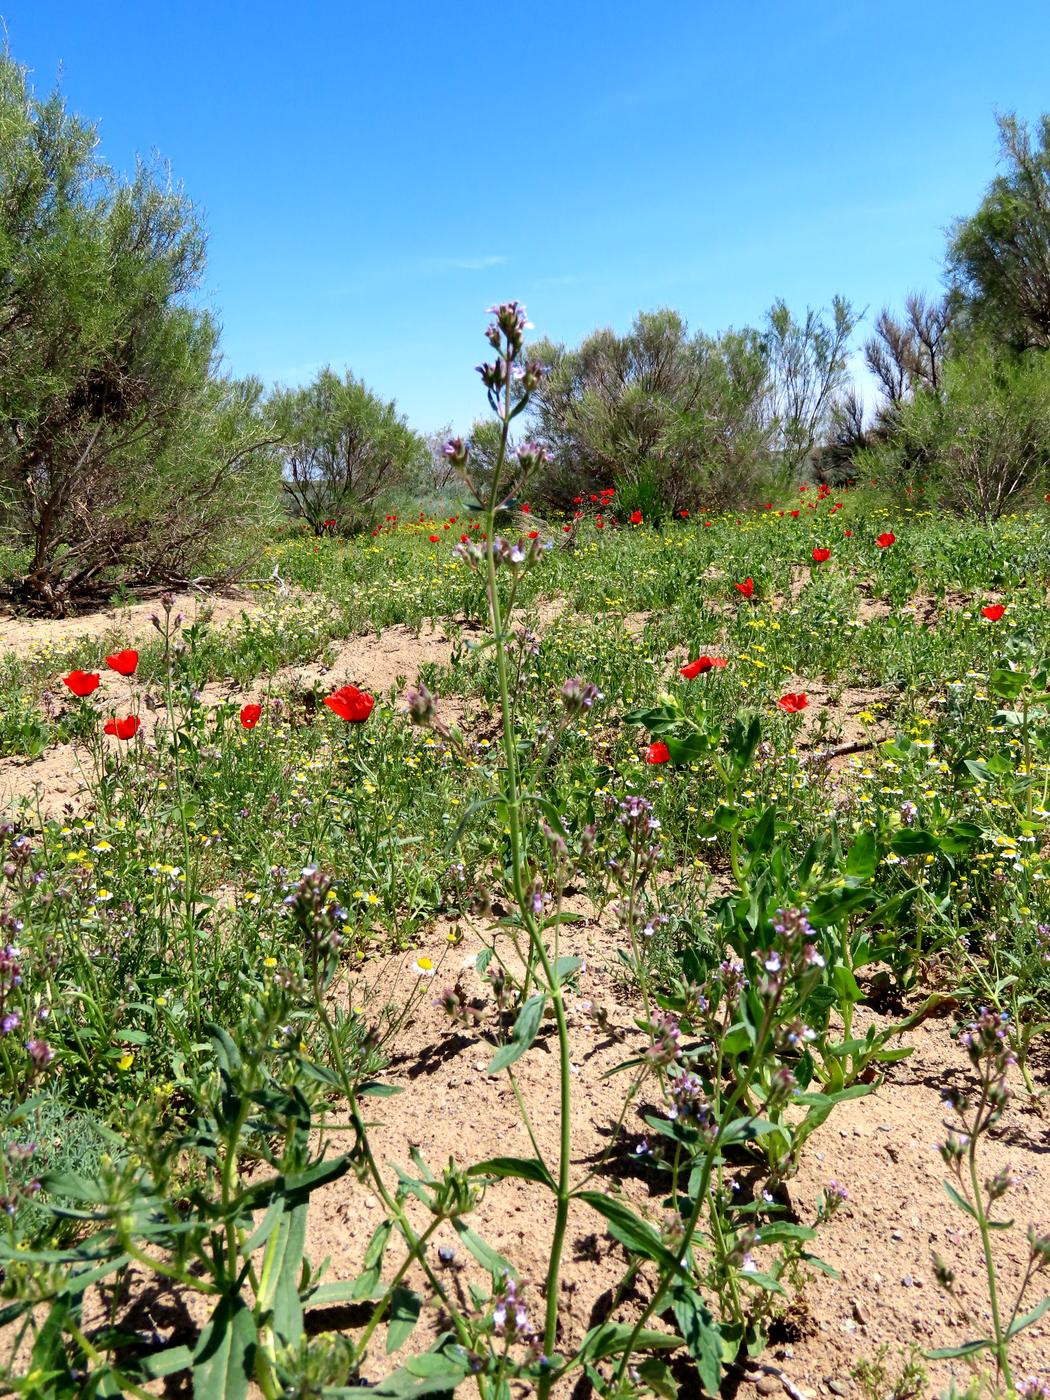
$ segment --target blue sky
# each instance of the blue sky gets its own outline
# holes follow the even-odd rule
[[[625,329],[638,310],[672,305],[705,331],[756,322],[777,295],[800,311],[842,293],[868,312],[939,283],[946,225],[975,206],[996,165],[995,111],[1033,118],[1050,106],[1050,4],[1037,0],[990,6],[982,0],[784,0],[497,4],[304,0],[297,6],[265,0],[0,0],[11,52],[47,91],[58,77],[72,109],[98,122],[105,158],[126,171],[138,155],[159,152],[202,209],[210,234],[206,299],[220,317],[228,368],[272,382],[301,382],[323,364],[350,368],[427,431],[449,421],[464,430],[485,405],[473,367],[482,357],[486,306],[512,296],[526,301],[536,333],[573,343],[599,324]]]

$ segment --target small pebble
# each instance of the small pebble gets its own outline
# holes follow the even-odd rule
[[[781,1391],[782,1387],[780,1382],[777,1378],[763,1374],[755,1381],[755,1387],[759,1394],[769,1396],[776,1394]]]
[[[848,1386],[843,1382],[835,1378],[829,1378],[827,1381],[828,1388],[834,1394],[841,1397],[848,1394]]]

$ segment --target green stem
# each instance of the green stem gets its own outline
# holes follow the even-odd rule
[[[513,892],[529,936],[529,954],[523,994],[527,996],[536,963],[540,964],[554,1009],[559,1047],[559,1097],[560,1137],[555,1219],[546,1282],[546,1307],[544,1333],[544,1355],[551,1356],[556,1346],[560,1265],[564,1246],[571,1189],[571,1060],[563,993],[529,905],[524,884],[522,833],[516,747],[494,547],[494,522],[512,420],[511,381],[508,372],[499,452],[493,473],[486,516],[486,576],[496,656],[506,773],[506,796],[510,833]],[[538,1387],[539,1400],[547,1400],[553,1380],[553,1371],[541,1377]]]
[[[976,1152],[980,1126],[987,1098],[986,1087],[974,1121],[975,1131],[970,1134],[967,1152],[967,1158],[975,1212],[980,1231],[985,1262],[989,1296],[995,1339],[995,1349],[998,1373],[1006,1383],[1008,1390],[1013,1389],[1008,1352],[1008,1340],[1001,1323],[996,1275],[992,1248],[991,1233],[977,1169]]]
[[[619,1381],[625,1376],[639,1336],[654,1313],[661,1309],[673,1274],[675,1278],[680,1277],[683,1264],[690,1247],[706,1201],[711,1174],[716,1160],[720,1155],[721,1140],[725,1127],[732,1121],[735,1109],[749,1091],[755,1068],[763,1059],[774,1016],[775,1004],[766,1009],[746,1075],[739,1083],[720,1113],[718,1131],[705,1156],[695,1202],[684,1231],[682,1240],[675,1253],[675,1269],[662,1274],[649,1302],[639,1317],[623,1349],[617,1373]]]

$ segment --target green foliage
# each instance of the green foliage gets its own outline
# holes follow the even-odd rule
[[[349,372],[342,377],[326,367],[308,387],[276,391],[269,404],[283,436],[283,485],[288,507],[319,534],[332,519],[341,533],[352,534],[366,527],[378,502],[394,493],[409,490],[425,481],[431,456],[425,440],[409,428],[393,402],[385,403]]]
[[[1050,481],[1050,362],[1037,350],[1018,355],[978,340],[944,364],[940,391],[922,388],[896,406],[892,430],[885,442],[860,456],[860,469],[877,476],[883,485],[914,498],[924,497],[959,513],[973,515],[983,523],[999,519],[1004,511],[1044,493]]]
[[[683,320],[671,310],[639,315],[630,331],[622,337],[607,329],[594,333],[575,351],[546,342],[530,347],[530,354],[548,370],[533,401],[537,431],[553,452],[553,461],[531,489],[537,500],[565,507],[579,494],[614,484],[632,504],[657,500],[665,513],[702,507],[710,511],[751,500],[767,476],[766,363],[758,333],[728,331],[717,339],[698,333],[691,337]]]
[[[955,223],[948,255],[948,270],[965,317],[974,327],[1016,350],[1050,348],[1050,116],[1042,115],[1034,132],[1012,114],[998,120],[1003,170],[991,183],[976,213]]]
[[[236,387],[208,385],[217,336],[211,318],[190,304],[204,267],[204,234],[193,206],[162,172],[140,165],[131,181],[122,182],[97,158],[95,129],[68,112],[57,93],[42,101],[30,90],[25,72],[6,54],[0,57],[0,307],[0,518],[29,553],[24,590],[56,608],[106,577],[111,583],[194,566],[207,557],[216,517],[266,487],[265,476],[246,470],[255,424],[230,449]]]
[[[847,344],[860,319],[843,296],[833,298],[830,324],[820,313],[808,308],[803,321],[796,321],[783,299],[776,300],[767,317],[762,344],[769,370],[772,444],[786,478],[790,480],[828,428],[832,406],[847,379]]]

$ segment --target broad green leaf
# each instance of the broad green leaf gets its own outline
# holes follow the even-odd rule
[[[232,1038],[224,1028],[214,1024],[208,1024],[205,1029],[211,1043],[212,1050],[221,1067],[229,1073],[234,1073],[240,1070],[242,1066],[241,1056]]]
[[[391,1299],[386,1348],[387,1354],[393,1354],[405,1343],[414,1329],[420,1315],[422,1303],[421,1297],[411,1289],[399,1287],[394,1290]]]
[[[523,1004],[517,1016],[510,1041],[499,1049],[491,1060],[487,1070],[487,1074],[495,1074],[506,1068],[520,1058],[531,1045],[539,1029],[546,1000],[546,993],[540,993],[532,996]]]
[[[869,830],[863,830],[855,839],[850,849],[846,864],[846,874],[864,880],[873,879],[876,867],[876,842],[874,833]]]
[[[370,1393],[386,1400],[413,1400],[426,1395],[452,1392],[465,1379],[467,1372],[466,1365],[442,1354],[430,1352],[413,1358],[387,1378],[371,1388]]]
[[[627,1323],[605,1322],[593,1328],[586,1334],[577,1357],[578,1361],[599,1360],[622,1353],[625,1344],[633,1336],[634,1326]],[[636,1340],[637,1351],[673,1350],[683,1345],[683,1338],[670,1333],[647,1329],[640,1332]]]
[[[575,973],[582,965],[582,958],[573,956],[562,956],[557,959],[554,969],[556,983],[560,985]]]
[[[240,1294],[226,1294],[221,1297],[199,1339],[193,1357],[193,1394],[196,1400],[245,1400],[254,1367],[254,1352],[257,1342],[256,1326],[253,1315]]]
[[[677,1400],[678,1392],[678,1385],[667,1363],[657,1357],[650,1356],[644,1359],[636,1368],[639,1376],[648,1389],[662,1400]]]
[[[193,1362],[193,1353],[185,1345],[178,1345],[146,1356],[141,1363],[150,1376],[156,1379],[166,1378],[192,1366]]]
[[[299,1283],[305,1246],[309,1200],[304,1200],[287,1210],[280,1226],[276,1246],[277,1285],[273,1303],[273,1325],[275,1333],[289,1346],[297,1346],[302,1335],[303,1312],[299,1289]]]
[[[678,1283],[672,1291],[672,1307],[675,1318],[689,1352],[696,1364],[698,1376],[704,1392],[710,1396],[718,1396],[722,1370],[722,1340],[719,1329],[702,1298],[684,1283]]]

